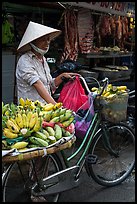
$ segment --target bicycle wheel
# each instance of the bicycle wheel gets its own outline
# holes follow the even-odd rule
[[[116,154],[116,155],[112,154],[112,150],[110,152],[105,143],[103,137],[103,132],[101,129],[93,140],[93,142],[89,151],[89,154],[97,155],[97,160],[96,164],[88,164],[89,172],[90,176],[99,184],[105,186],[114,186],[121,183],[122,182],[130,175],[134,167],[135,163],[135,138],[134,133],[131,128],[130,128],[125,124],[121,123],[119,124],[111,125],[107,127],[107,138],[109,139],[109,143],[111,147]]]
[[[129,126],[135,131],[135,106],[133,105],[128,105],[127,110],[127,119],[126,124]]]
[[[3,183],[3,202],[31,202],[31,190],[32,186],[36,184],[36,179],[34,175],[35,175],[32,168],[30,168],[32,164],[32,160],[28,160],[30,161],[22,161],[14,163],[11,167],[7,174]],[[42,157],[34,159],[34,161],[36,164],[39,158],[40,168],[35,167],[37,168],[36,172],[38,180],[40,183],[40,179],[62,170],[62,165],[60,160],[56,154],[53,154],[49,155],[45,156],[47,157]],[[54,195],[46,196],[46,198],[42,196],[45,200],[45,202],[57,202],[58,198],[59,198],[59,194]],[[46,168],[44,168],[44,165],[46,165]]]

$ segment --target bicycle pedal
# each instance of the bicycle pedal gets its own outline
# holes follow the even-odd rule
[[[97,155],[89,154],[86,156],[86,162],[89,164],[96,164],[98,158]]]

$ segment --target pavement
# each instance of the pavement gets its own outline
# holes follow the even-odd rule
[[[89,177],[86,172],[85,168],[83,168],[82,174],[80,178],[81,178],[81,182],[79,186],[68,191],[63,192],[60,196],[58,202],[135,202],[135,168],[132,173],[124,182],[119,185],[112,187],[105,187],[100,185],[93,180],[92,177]],[[71,150],[65,150],[69,152]],[[72,152],[74,151],[73,149]],[[74,162],[75,164],[75,159]]]
[[[101,186],[94,181],[90,176],[89,178],[87,174],[84,170],[82,177],[82,181],[80,185],[80,186],[71,190],[64,192],[61,194],[58,202],[135,202],[135,173],[131,173],[133,174],[125,181],[121,184],[113,187],[105,187]]]
[[[85,168],[83,168],[82,174],[80,178],[81,178],[81,181],[79,186],[70,190],[61,193],[58,202],[84,202],[135,202],[135,170],[133,170],[132,174],[122,183],[119,185],[112,187],[105,187],[100,185],[93,180],[92,177],[89,177],[86,172]],[[21,195],[16,192],[16,189],[13,194],[15,194],[12,196],[16,197],[16,202],[25,202],[21,196]],[[68,149],[65,150],[71,153],[75,150],[72,148]],[[74,162],[75,164],[75,159]]]

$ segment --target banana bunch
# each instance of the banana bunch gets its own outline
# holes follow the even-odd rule
[[[56,103],[55,105],[51,103],[45,104],[43,107],[42,105],[42,109],[45,111],[48,111],[55,110],[61,107],[62,105],[62,103],[60,102]]]
[[[101,96],[101,97],[106,98],[110,98],[110,99],[117,95],[120,95],[124,93],[126,94],[127,92],[127,86],[115,86],[111,84],[108,84],[108,85],[104,91],[103,92]],[[90,90],[95,93],[100,93],[100,92],[102,88],[103,87],[97,88],[98,87],[94,87]]]
[[[65,136],[69,136],[71,135],[65,128],[69,126],[74,120],[74,115],[72,111],[62,107],[62,103],[57,103],[54,105],[50,103],[48,104],[41,104],[38,100],[33,102],[29,99],[24,100],[23,98],[20,98],[19,105],[12,104],[4,104],[2,101],[2,120],[3,136],[2,143],[4,148],[15,148],[21,150],[25,148],[36,147],[44,147],[54,143],[61,138]],[[43,122],[47,126],[42,126]],[[19,139],[22,137],[21,142]]]
[[[46,147],[50,145],[55,143],[57,141],[63,137],[67,137],[71,136],[71,133],[64,128],[57,124],[55,124],[54,127],[50,127],[48,126],[44,128],[46,129],[42,129],[40,133],[40,131],[38,131],[34,133],[32,133],[32,135],[28,138],[29,142],[28,147]]]
[[[23,98],[20,98],[19,101],[19,106],[21,106],[25,109],[29,109],[27,108],[34,110],[32,109],[36,109],[36,107],[35,103],[31,100],[27,98],[25,101]]]

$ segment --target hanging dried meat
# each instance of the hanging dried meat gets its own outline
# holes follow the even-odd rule
[[[122,36],[122,23],[121,18],[119,15],[118,18],[115,22],[116,24],[116,38],[119,40],[121,40]]]
[[[122,34],[124,38],[125,36],[125,39],[128,35],[129,30],[128,27],[128,19],[125,15],[123,18],[122,16]]]
[[[115,35],[116,29],[115,19],[115,16],[110,16],[109,20],[110,22],[111,34],[114,38]]]
[[[108,35],[111,35],[111,30],[109,16],[105,15],[101,16],[100,31],[101,37],[104,37]]]
[[[74,11],[75,10],[70,9],[66,9],[64,15],[64,19],[65,35],[64,33],[65,37],[65,40],[64,51],[61,58],[61,63],[65,60],[71,60],[75,61],[77,60],[78,52],[78,40],[77,23],[77,17]]]
[[[91,52],[93,47],[94,33],[94,24],[93,19],[91,13],[91,11],[86,9],[80,9],[78,12],[78,32],[79,44],[80,52],[83,53],[89,53]]]
[[[101,15],[99,18],[98,22],[96,26],[96,30],[98,41],[98,46],[101,46],[103,39],[107,37],[108,36],[112,35],[112,25],[114,30],[115,29],[114,26],[114,24],[111,25],[111,23],[110,16],[106,15]]]

